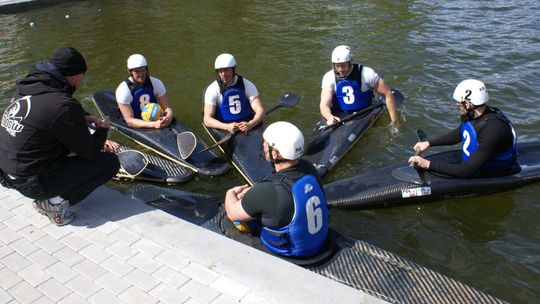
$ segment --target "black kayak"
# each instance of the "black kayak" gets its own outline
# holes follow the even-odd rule
[[[125,146],[120,145],[117,154],[119,157],[121,168],[115,178],[122,180],[138,180],[171,184],[183,183],[189,181],[194,177],[194,172],[171,161],[150,154],[135,150]],[[135,172],[132,171],[134,167]]]
[[[128,126],[118,108],[116,101],[115,96],[112,92],[102,91],[94,94],[93,101],[101,115],[110,117],[110,125],[129,138],[162,156],[203,176],[216,176],[226,173],[230,168],[226,160],[220,157],[212,151],[206,151],[202,153],[193,153],[186,159],[182,159],[176,140],[177,135],[190,130],[176,119],[174,119],[170,126],[162,129],[136,129]],[[198,139],[194,151],[199,151],[205,149],[206,145]]]
[[[249,184],[253,185],[257,182],[262,181],[266,176],[272,172],[274,168],[272,164],[265,160],[261,150],[263,139],[262,135],[265,129],[264,123],[261,123],[246,133],[238,132],[231,133],[221,130],[206,127],[203,121],[203,126],[216,145],[218,145],[224,154],[233,165]],[[283,107],[295,107],[300,101],[301,97],[295,93],[287,92],[280,96],[276,105],[264,112],[267,116],[276,110]]]
[[[500,300],[457,281],[362,241],[350,237],[331,229],[328,239],[320,254],[310,259],[284,259],[334,280],[363,291],[391,303],[505,303]],[[261,243],[258,238],[239,232],[226,217],[221,206],[222,198],[151,185],[140,184],[126,190],[126,194],[131,197],[137,199],[185,220],[253,247],[269,253]]]
[[[382,207],[429,202],[445,199],[471,197],[489,194],[504,191],[540,181],[540,142],[518,143],[519,160],[521,168],[520,172],[508,176],[477,178],[457,178],[424,171],[420,175],[418,170],[404,162],[328,184],[324,186],[330,207],[344,209],[357,209],[373,207]],[[426,159],[457,163],[461,162],[462,150],[454,150],[426,156]]]
[[[265,160],[262,154],[262,137],[265,127],[263,123],[246,133],[239,132],[234,134],[231,139],[219,146],[224,154],[238,171],[250,185],[263,180],[269,174],[273,171],[273,167],[271,163]],[[214,142],[218,142],[230,133],[207,127],[202,124]]]
[[[314,133],[306,138],[306,145],[304,158],[314,164],[321,176],[325,175],[329,171],[338,163],[379,117],[383,111],[385,100],[384,96],[379,96],[374,100],[372,105],[356,112],[346,111],[332,113],[341,118],[343,122],[322,131],[317,131],[321,128],[327,128],[325,121],[321,121],[315,125]],[[399,106],[404,101],[404,96],[397,90],[392,90],[396,104]]]

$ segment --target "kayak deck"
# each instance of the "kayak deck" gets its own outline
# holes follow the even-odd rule
[[[231,139],[219,146],[224,155],[231,161],[233,165],[250,185],[252,185],[263,180],[269,174],[273,171],[273,167],[270,162],[266,161],[263,156],[261,151],[262,147],[262,134],[264,130],[264,125],[263,123],[246,133],[239,132],[233,135]],[[208,128],[202,124],[214,142],[216,143],[229,133],[218,129]]]
[[[306,139],[306,145],[304,158],[314,164],[321,176],[323,176],[335,166],[364,134],[375,123],[382,113],[385,98],[382,95],[374,102],[374,107],[369,111],[333,128],[320,132],[315,131],[320,127],[326,126],[326,121],[321,121],[316,124],[314,133]],[[398,90],[393,90],[394,98],[398,105],[403,102],[404,97]],[[354,112],[343,111],[332,113],[342,119],[353,114]]]

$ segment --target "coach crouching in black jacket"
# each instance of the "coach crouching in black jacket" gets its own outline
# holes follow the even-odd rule
[[[68,224],[74,219],[74,215],[68,210],[69,206],[82,200],[96,188],[111,179],[119,170],[119,162],[116,154],[101,151],[109,129],[108,118],[101,120],[87,113],[82,106],[72,95],[81,84],[87,71],[86,60],[75,48],[64,47],[57,50],[49,61],[39,62],[24,79],[17,81],[15,94],[9,105],[3,113],[0,130],[0,180],[5,187],[13,188],[28,197],[34,199],[33,206],[39,212],[47,216],[55,225],[62,226]],[[95,132],[90,134],[88,126],[95,128]]]

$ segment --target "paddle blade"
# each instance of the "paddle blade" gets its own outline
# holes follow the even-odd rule
[[[267,115],[273,112],[277,109],[281,107],[292,107],[296,106],[299,102],[300,100],[300,96],[294,93],[286,92],[288,93],[284,93],[279,99],[277,105],[271,108],[264,113]]]
[[[184,131],[186,132],[179,133],[176,135],[177,145],[179,151],[180,157],[184,160],[188,158],[192,153],[196,146],[197,142],[195,135],[192,132],[188,131]]]
[[[116,154],[118,156],[121,166],[120,170],[122,170],[128,174],[132,176],[136,176],[140,174],[144,170],[148,164],[148,160],[146,158],[141,152],[134,150],[129,150],[127,151],[123,151]]]
[[[283,107],[292,107],[296,106],[299,102],[300,100],[300,96],[294,93],[289,92],[285,92],[280,98],[277,104]]]
[[[423,130],[419,129],[417,129],[417,136],[419,141],[426,141],[427,139],[427,135]]]

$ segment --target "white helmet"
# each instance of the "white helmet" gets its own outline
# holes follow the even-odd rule
[[[236,62],[234,57],[230,54],[225,53],[218,56],[215,61],[215,70],[225,68],[234,67],[236,66]]]
[[[303,155],[304,149],[304,137],[301,131],[294,125],[285,121],[279,121],[273,123],[267,127],[263,134],[263,139],[268,143],[270,147],[277,149],[283,158],[289,160],[294,160],[298,159]]]
[[[352,59],[352,51],[350,47],[345,45],[342,45],[338,46],[333,50],[331,60],[332,58],[332,63],[339,63],[350,62]]]
[[[489,100],[489,96],[486,88],[484,83],[478,80],[472,79],[467,79],[458,84],[453,94],[454,100],[458,102],[462,102],[466,100],[477,106],[485,104]]]
[[[127,66],[128,70],[134,69],[140,67],[144,67],[148,66],[147,62],[144,56],[139,54],[134,54],[130,56],[127,61]]]

